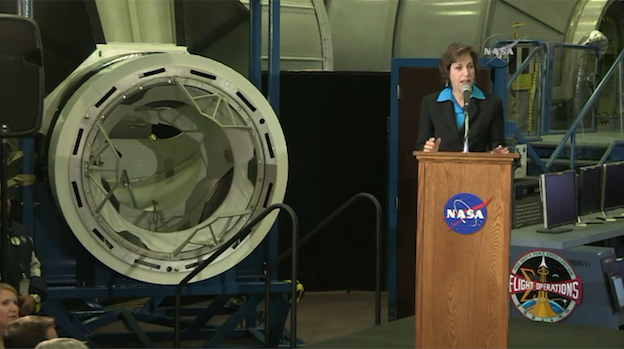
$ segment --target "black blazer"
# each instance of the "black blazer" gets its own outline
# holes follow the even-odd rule
[[[416,150],[423,150],[424,145],[429,138],[442,138],[438,151],[450,151],[461,152],[463,148],[464,127],[459,131],[457,127],[454,106],[452,101],[437,102],[439,92],[424,97],[422,101]],[[483,152],[490,151],[500,145],[506,147],[504,132],[505,117],[502,101],[498,96],[485,93],[486,99],[472,98],[468,107],[469,119],[469,152]]]

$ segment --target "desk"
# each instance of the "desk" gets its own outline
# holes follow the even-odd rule
[[[592,224],[585,226],[576,226],[570,225],[573,229],[572,231],[559,234],[551,234],[537,233],[537,229],[543,229],[543,225],[534,225],[512,230],[511,235],[511,246],[519,246],[537,248],[562,250],[606,240],[609,239],[624,236],[624,219],[619,219],[614,222],[606,222],[603,224]],[[601,214],[595,214],[582,217],[582,222],[593,221],[597,221],[596,217]],[[609,213],[613,216],[624,214],[624,210],[616,210]]]
[[[540,251],[552,252],[558,256],[556,259],[562,263],[546,259],[547,269],[543,277],[547,283],[557,283],[560,276],[564,280],[568,277],[569,269],[582,281],[582,296],[569,314],[562,319],[552,316],[540,319],[547,322],[552,321],[578,325],[616,329],[624,324],[624,311],[614,312],[611,305],[605,275],[606,271],[616,271],[622,267],[622,263],[617,263],[614,249],[610,247],[589,246],[589,244],[624,236],[624,218],[615,221],[581,226],[570,225],[573,231],[557,234],[536,233],[538,229],[543,229],[543,225],[535,225],[512,230],[510,252],[510,271],[523,279],[529,277],[536,282],[541,258],[524,266],[522,260],[532,256]],[[557,302],[564,309],[571,305],[571,299],[564,299],[560,295],[550,293],[543,298],[552,303]],[[511,310],[510,314],[511,318],[524,318],[512,296],[510,303]],[[582,222],[597,221],[598,214],[582,217]],[[530,301],[537,295],[522,295],[527,303],[523,307],[531,307]],[[609,212],[610,216],[620,215],[624,210]],[[552,304],[554,311],[558,305]],[[516,296],[516,303],[520,298]],[[530,308],[522,308],[526,311]],[[536,321],[540,320],[536,315]]]

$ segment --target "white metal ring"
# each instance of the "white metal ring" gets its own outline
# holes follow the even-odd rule
[[[53,129],[49,149],[49,172],[53,194],[72,231],[88,251],[104,264],[121,274],[141,281],[158,284],[177,284],[201,261],[207,258],[223,243],[266,207],[284,199],[288,171],[286,144],[279,121],[270,105],[259,90],[237,72],[217,62],[199,56],[184,54],[158,53],[119,61],[89,78],[65,104]],[[220,177],[230,164],[232,168],[231,185],[223,202],[211,217],[203,217],[193,225],[171,212],[186,212],[197,207],[187,203],[198,200],[189,198],[203,195],[191,183],[205,183]],[[257,247],[268,233],[277,216],[277,210],[264,219],[249,237],[231,248],[191,281],[195,282],[218,275],[239,263]],[[163,141],[153,134],[138,141],[128,134],[156,119],[162,124],[181,132]],[[170,213],[169,222],[182,224],[171,231],[154,231],[155,222],[146,223],[142,216],[143,211],[156,216]],[[257,169],[253,175],[246,170],[249,161]],[[176,108],[158,106],[160,102],[174,104]],[[106,193],[114,190],[113,200],[107,200]],[[120,136],[108,141],[111,133]],[[228,217],[216,220],[217,213]],[[222,230],[215,231],[219,223]]]

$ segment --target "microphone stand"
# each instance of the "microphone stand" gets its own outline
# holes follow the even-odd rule
[[[464,104],[463,108],[465,116],[464,125],[464,136],[463,153],[469,153],[469,114],[468,110],[472,91],[472,87],[468,85],[463,85],[462,90],[464,97]]]
[[[464,110],[465,116],[465,126],[463,152],[464,153],[468,153],[469,151],[469,118],[468,107],[468,103],[465,102]]]

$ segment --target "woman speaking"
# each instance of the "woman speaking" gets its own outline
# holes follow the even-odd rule
[[[440,60],[439,68],[445,87],[439,92],[425,96],[422,101],[416,149],[427,152],[444,151],[455,151],[510,153],[505,143],[504,130],[505,119],[502,101],[499,97],[485,93],[475,85],[475,80],[478,60],[476,50],[470,46],[455,43],[450,45]],[[466,122],[466,108],[468,113],[468,122]],[[468,132],[465,131],[468,124]]]

